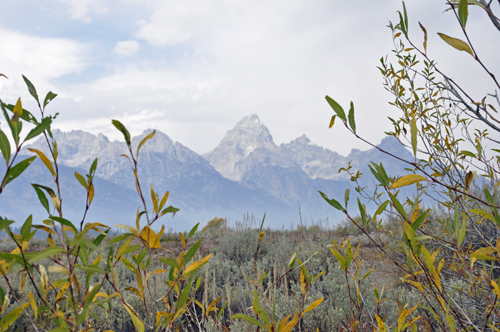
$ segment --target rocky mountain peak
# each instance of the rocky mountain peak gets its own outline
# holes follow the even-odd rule
[[[223,139],[215,149],[209,152],[204,155],[211,165],[225,177],[232,180],[239,181],[243,172],[242,162],[252,153],[257,150],[266,150],[276,151],[279,149],[274,142],[272,137],[267,127],[262,123],[257,115],[253,114],[245,117],[236,124],[233,129],[229,130]]]

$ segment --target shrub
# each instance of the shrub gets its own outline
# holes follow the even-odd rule
[[[408,164],[407,173],[398,178],[389,178],[382,164],[373,164],[369,167],[377,183],[373,196],[358,185],[357,192],[376,203],[378,208],[371,218],[358,198],[360,219],[353,218],[347,211],[349,192],[344,195],[344,204],[322,193],[323,198],[336,209],[344,212],[348,220],[370,239],[391,264],[403,274],[401,282],[414,290],[411,298],[398,299],[398,316],[379,313],[381,300],[375,291],[376,307],[361,307],[359,299],[364,295],[359,290],[354,297],[352,320],[343,327],[352,328],[358,324],[367,324],[380,331],[391,329],[403,330],[408,328],[449,331],[462,330],[489,331],[498,330],[500,287],[500,258],[498,180],[500,161],[497,149],[488,147],[488,143],[498,144],[491,134],[500,131],[492,103],[500,104],[497,94],[485,93],[481,99],[476,99],[439,67],[427,53],[427,30],[420,24],[423,36],[423,47],[419,47],[409,32],[409,17],[404,5],[397,24],[389,23],[394,42],[393,59],[382,58],[380,67],[385,87],[395,99],[390,103],[400,111],[399,118],[391,119],[394,129],[389,133],[414,152],[414,160],[407,161],[378,148],[395,159]],[[500,22],[487,1],[462,1],[446,2],[463,33],[465,41],[439,33],[443,41],[458,50],[470,54],[491,81],[496,90],[500,87],[495,75],[485,66],[468,33],[467,24],[469,6],[482,8],[499,31]],[[327,96],[327,100],[334,112],[330,128],[338,117],[356,137],[367,142],[356,129],[353,102],[347,114],[338,102]],[[356,267],[351,265],[352,250],[348,242],[340,246],[334,245],[332,250],[346,274],[353,273]],[[367,232],[368,225],[373,225],[380,232],[391,238],[385,245]],[[410,185],[416,185],[416,197],[405,197],[398,189]],[[426,196],[437,202],[433,208],[425,208]],[[478,173],[484,181],[474,181]],[[360,173],[351,178],[357,182]]]

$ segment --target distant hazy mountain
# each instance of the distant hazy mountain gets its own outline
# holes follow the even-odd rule
[[[267,127],[261,123],[257,115],[251,115],[242,119],[232,130],[228,131],[223,139],[217,147],[204,155],[211,165],[224,176],[237,181],[247,188],[260,189],[291,206],[300,204],[308,216],[313,210],[315,215],[324,215],[329,208],[318,194],[318,189],[328,193],[336,193],[340,192],[341,198],[345,189],[352,186],[346,173],[338,173],[339,167],[346,167],[351,159],[354,169],[359,170],[365,174],[362,183],[371,183],[371,174],[368,167],[371,161],[384,163],[388,174],[402,174],[405,165],[395,160],[376,149],[365,151],[354,150],[346,157],[341,156],[337,153],[314,144],[304,135],[287,144],[276,145]],[[381,147],[407,160],[411,160],[411,154],[396,139],[387,137],[380,143]]]
[[[169,203],[182,209],[173,220],[169,217],[163,220],[167,225],[177,229],[185,229],[197,222],[205,222],[216,216],[229,217],[233,220],[238,219],[246,212],[254,212],[259,218],[266,210],[268,225],[275,226],[297,224],[300,219],[298,211],[300,206],[303,218],[308,221],[329,216],[330,220],[342,217],[324,202],[318,193],[318,189],[330,195],[343,197],[343,191],[353,185],[345,175],[337,172],[352,159],[352,164],[366,175],[365,183],[371,183],[368,167],[370,161],[383,162],[389,174],[401,174],[405,166],[374,149],[366,151],[354,150],[346,157],[314,144],[304,135],[286,144],[276,145],[267,127],[261,123],[257,115],[251,115],[244,118],[226,133],[225,137],[215,149],[201,156],[159,131],[142,147],[139,157],[139,172],[144,194],[149,202],[149,183],[161,194],[167,190],[171,191]],[[95,180],[96,198],[88,218],[110,223],[133,223],[136,209],[140,205],[129,160],[121,155],[128,153],[124,142],[110,141],[102,133],[96,136],[82,131],[65,132],[54,130],[54,135],[58,143],[63,187],[63,205],[66,213],[76,220],[81,219],[84,205],[84,190],[73,176],[75,170],[83,174],[87,172],[94,159],[98,158],[97,176]],[[37,216],[44,217],[35,193],[28,183],[53,184],[49,173],[38,159],[26,173],[7,187],[7,191],[0,196],[0,215],[11,215],[20,220],[26,217],[28,210],[35,209]],[[403,158],[411,159],[411,154],[394,139],[386,138],[379,145]],[[153,130],[146,130],[139,136],[132,138],[134,152],[140,140]],[[45,142],[40,139],[30,146],[48,153]]]

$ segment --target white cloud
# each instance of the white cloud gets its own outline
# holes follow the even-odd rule
[[[131,41],[127,41],[117,42],[114,48],[113,52],[120,55],[125,56],[131,56],[135,54],[139,49],[140,46],[138,42],[134,40],[129,40]]]
[[[110,10],[101,3],[105,1],[97,0],[59,0],[59,1],[68,5],[71,18],[77,20],[81,20],[86,23],[92,23],[92,16],[95,14],[101,15],[106,13]]]
[[[116,16],[87,25],[94,37],[96,27],[119,33],[120,42],[115,45],[115,35],[103,34],[92,42],[103,46],[90,69],[92,80],[80,80],[79,84],[59,85],[55,91],[67,96],[53,103],[52,108],[62,114],[55,123],[63,129],[80,129],[114,134],[109,120],[116,117],[129,126],[132,132],[139,133],[147,127],[155,127],[198,152],[204,152],[216,146],[227,130],[245,115],[257,113],[270,129],[277,143],[288,142],[304,133],[318,144],[346,154],[353,148],[367,148],[340,126],[328,131],[328,123],[332,112],[323,97],[328,94],[346,107],[351,99],[355,103],[358,131],[373,142],[378,142],[391,127],[385,117],[398,115],[396,110],[386,104],[392,97],[382,87],[382,78],[376,67],[381,56],[391,54],[392,40],[387,23],[398,19],[396,11],[402,9],[400,0],[381,2],[367,1],[355,2],[320,0],[267,1],[261,0],[194,0],[182,2],[169,0],[85,1],[80,4],[69,4],[73,19],[90,21],[96,15]],[[424,38],[417,21],[425,25],[429,34],[428,51],[453,78],[463,81],[479,91],[484,90],[483,79],[476,79],[474,63],[466,53],[455,51],[438,39],[436,31],[459,37],[461,33],[451,13],[442,13],[446,5],[430,0],[407,3],[410,25],[410,35],[420,46]],[[77,73],[84,65],[80,44],[72,42],[67,54],[61,51],[48,58],[21,49],[0,58],[16,62],[20,51],[30,55],[26,73],[43,71],[39,77],[57,77],[69,73]],[[471,11],[468,26],[469,32],[480,31],[474,37],[486,41],[477,47],[486,62],[498,67],[495,54],[491,50],[491,42],[495,36],[485,38],[482,34],[490,28],[481,12]],[[60,67],[53,65],[40,69],[42,61],[56,61]],[[140,57],[129,58],[124,55],[135,55],[140,46]],[[112,49],[123,57],[109,56]],[[53,43],[51,38],[35,39]]]
[[[33,36],[12,31],[0,27],[0,39],[5,47],[3,47],[0,53],[0,72],[8,76],[9,80],[2,80],[0,87],[0,91],[2,98],[9,97],[14,98],[19,96],[20,91],[25,92],[24,82],[21,77],[22,73],[26,76],[42,91],[51,89],[56,90],[52,80],[68,74],[75,74],[80,72],[87,66],[87,46],[67,39],[57,38],[46,38]]]

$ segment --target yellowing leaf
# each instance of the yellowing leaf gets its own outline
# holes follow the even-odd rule
[[[39,150],[30,148],[27,149],[30,151],[36,153],[41,160],[55,178],[56,174],[56,173],[51,162],[50,161],[45,155],[44,153]]]
[[[26,303],[22,305],[22,307],[23,308],[19,307],[13,310],[3,318],[0,322],[0,332],[4,332],[5,331],[15,322],[18,317],[29,304],[27,303]]]
[[[212,255],[213,254],[209,254],[209,255],[205,257],[201,260],[198,262],[194,262],[188,266],[184,272],[184,274],[187,274],[197,269],[207,262],[208,260]]]
[[[417,148],[417,137],[418,131],[417,129],[415,117],[412,117],[410,125],[411,125],[411,143],[414,154],[414,156],[416,156]]]
[[[40,279],[42,287],[45,291],[45,293],[47,292],[48,288],[48,277],[47,272],[44,266],[43,265],[39,265],[40,277]]]
[[[390,186],[389,189],[393,189],[406,186],[409,185],[419,182],[424,181],[428,181],[426,178],[420,175],[416,174],[409,174],[399,179]]]
[[[70,285],[70,283],[68,282],[62,286],[56,297],[56,300],[60,299],[61,298],[62,298]]]
[[[38,313],[38,307],[35,299],[32,293],[30,292],[28,295],[29,300],[33,310],[34,311],[35,319],[36,320]]]
[[[412,286],[418,289],[423,293],[423,288],[420,282],[413,281],[411,280],[406,279],[402,280],[406,283],[407,283]]]
[[[317,300],[312,303],[306,308],[302,314],[303,315],[307,312],[312,310],[321,304],[324,298],[321,298]]]
[[[141,238],[146,245],[151,248],[161,248],[160,243],[157,239],[155,232],[152,230],[150,226],[145,226],[141,232]]]
[[[378,325],[378,331],[381,332],[386,332],[386,330],[383,320],[376,314],[375,313],[375,317],[377,321]]]
[[[493,280],[491,280],[491,284],[493,291],[496,295],[496,296],[500,298],[500,288],[497,283]]]
[[[131,291],[135,293],[138,297],[142,299],[143,297],[141,293],[137,288],[133,287],[128,287],[124,289],[130,291]]]
[[[472,55],[474,58],[474,54],[472,50],[468,44],[461,40],[456,38],[450,37],[444,34],[440,33],[437,34],[447,43],[451,46],[461,51],[465,51]]]
[[[132,320],[133,324],[137,330],[139,332],[144,332],[145,329],[144,324],[141,320],[136,312],[128,303],[124,302],[124,306],[127,311],[129,314]]]
[[[89,187],[88,196],[89,202],[89,206],[92,202],[94,197],[94,186],[92,182]]]

